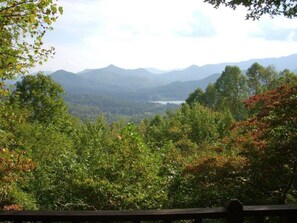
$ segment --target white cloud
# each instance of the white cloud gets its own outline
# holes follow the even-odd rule
[[[211,63],[240,61],[248,59],[289,55],[297,52],[297,44],[293,41],[296,37],[297,21],[281,18],[270,19],[265,17],[259,21],[245,21],[245,10],[240,8],[236,11],[225,8],[215,9],[208,4],[195,0],[94,0],[59,0],[64,8],[64,14],[55,25],[55,30],[47,37],[48,43],[55,46],[57,50],[56,58],[39,69],[49,70],[64,69],[72,71],[78,71],[88,68],[97,68],[113,64],[127,68],[146,67],[154,67],[162,69],[180,68],[195,64],[200,65]],[[290,31],[286,40],[271,39],[265,38],[281,29],[285,29]]]

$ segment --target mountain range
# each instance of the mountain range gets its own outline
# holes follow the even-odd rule
[[[86,94],[97,95],[114,96],[120,98],[139,100],[185,100],[190,93],[199,87],[205,89],[209,83],[214,83],[227,65],[239,66],[243,70],[248,69],[253,63],[257,62],[264,66],[272,65],[279,71],[287,69],[297,72],[297,53],[289,56],[277,58],[255,59],[234,63],[236,62],[212,64],[201,66],[193,65],[184,69],[172,71],[160,71],[153,68],[145,69],[141,68],[137,69],[125,69],[112,65],[98,69],[87,69],[81,72],[73,73],[62,70],[57,71],[51,74],[52,78],[64,87],[65,91],[69,94]]]

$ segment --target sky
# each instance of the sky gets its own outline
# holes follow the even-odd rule
[[[281,16],[272,18],[268,16],[263,17],[259,20],[246,20],[246,10],[242,8],[234,10],[223,7],[215,9],[209,4],[199,0],[59,0],[58,4],[63,7],[64,12],[53,26],[54,30],[47,33],[44,40],[47,46],[55,46],[56,52],[55,56],[42,66],[36,66],[33,71],[55,71],[61,69],[73,72],[77,72],[87,69],[93,69],[105,67],[111,64],[127,69],[144,68],[156,68],[162,70],[180,69],[188,67],[194,64],[198,66],[226,62],[236,62],[258,58],[282,57],[297,53],[297,19],[287,19]]]

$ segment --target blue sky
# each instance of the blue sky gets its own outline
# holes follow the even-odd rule
[[[262,18],[258,21],[245,20],[246,11],[242,7],[235,11],[224,7],[216,9],[200,0],[84,0],[59,0],[58,4],[64,7],[64,13],[54,25],[54,30],[48,33],[45,38],[46,45],[56,47],[56,56],[43,65],[35,67],[34,71],[41,70],[53,71],[63,69],[74,72],[78,72],[87,68],[100,68],[112,64],[125,68],[152,67],[165,70],[180,68],[185,68],[193,64],[200,65],[224,62],[236,62],[255,58],[278,57],[297,53],[297,19],[286,19],[282,17],[271,18],[267,16]]]

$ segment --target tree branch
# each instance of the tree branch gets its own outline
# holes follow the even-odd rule
[[[30,1],[26,0],[21,2],[16,3],[13,5],[6,7],[5,7],[1,9],[0,8],[0,13],[1,13],[8,10],[24,4],[30,3],[34,3],[35,0],[28,0]]]

